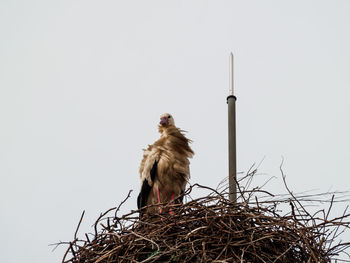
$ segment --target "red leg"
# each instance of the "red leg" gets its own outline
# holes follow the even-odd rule
[[[159,186],[157,186],[157,191],[158,203],[160,204],[161,203],[160,196]],[[159,212],[162,213],[162,209],[160,205],[159,208]]]

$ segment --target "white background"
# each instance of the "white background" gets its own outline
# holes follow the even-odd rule
[[[283,192],[279,168],[282,155],[285,159],[284,168],[290,188],[297,192],[314,189],[321,192],[332,190],[349,190],[350,183],[348,166],[350,143],[349,103],[350,65],[350,0],[324,1],[297,0],[291,1],[179,1],[92,1],[0,0],[0,261],[8,263],[23,262],[60,262],[65,249],[61,247],[53,252],[49,244],[72,239],[82,211],[87,210],[79,235],[92,231],[91,226],[100,213],[120,203],[132,188],[132,197],[123,208],[124,213],[136,208],[136,198],[139,188],[138,168],[142,155],[142,149],[159,137],[157,127],[160,113],[169,112],[173,114],[178,127],[186,130],[196,154],[191,163],[192,182],[215,187],[227,174],[227,108],[229,51],[235,53],[235,93],[237,97],[237,134],[238,170],[245,173],[253,163],[258,163],[265,157],[259,169],[261,183],[272,176],[276,176],[270,187],[273,192]],[[335,207],[335,214],[341,214],[346,203]]]

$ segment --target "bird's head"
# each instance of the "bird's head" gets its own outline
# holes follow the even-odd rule
[[[160,126],[164,127],[168,127],[172,125],[174,126],[175,124],[174,119],[171,114],[167,113],[160,115]]]

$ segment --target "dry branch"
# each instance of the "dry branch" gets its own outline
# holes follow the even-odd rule
[[[117,207],[110,209],[99,217],[94,226],[95,233],[93,238],[80,239],[76,237],[83,215],[80,220],[72,242],[68,242],[69,245],[63,259],[62,263],[90,263],[143,262],[267,262],[271,263],[288,262],[329,262],[339,259],[340,254],[347,255],[346,251],[350,248],[350,242],[339,242],[333,245],[339,233],[349,229],[350,223],[350,215],[345,211],[343,215],[337,218],[329,219],[330,210],[339,199],[327,192],[330,204],[328,210],[320,210],[313,215],[306,209],[305,204],[316,201],[325,203],[324,194],[308,194],[302,193],[299,197],[288,189],[284,175],[283,180],[289,196],[275,195],[259,188],[248,189],[255,171],[244,177],[246,184],[239,189],[241,202],[231,203],[227,198],[227,188],[220,191],[196,184],[190,187],[185,194],[187,204],[164,204],[172,207],[174,214],[157,214],[140,218],[138,210],[119,217],[117,213],[122,205],[130,195]],[[280,203],[290,204],[290,212],[282,216],[277,208]],[[195,199],[191,199],[191,192],[195,189],[208,192],[206,196]],[[349,258],[341,261],[350,262]]]

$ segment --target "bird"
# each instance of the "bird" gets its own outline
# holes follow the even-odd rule
[[[158,130],[161,135],[160,138],[151,145],[148,145],[148,149],[143,149],[143,157],[139,168],[139,172],[141,181],[141,188],[137,200],[137,205],[141,215],[146,213],[150,214],[167,212],[171,214],[172,208],[165,208],[160,205],[143,208],[152,204],[156,204],[172,202],[183,203],[183,194],[187,183],[190,177],[189,158],[193,157],[194,153],[189,145],[192,141],[185,137],[184,131],[176,127],[174,118],[171,114],[165,113],[160,116],[160,121],[158,126]]]

